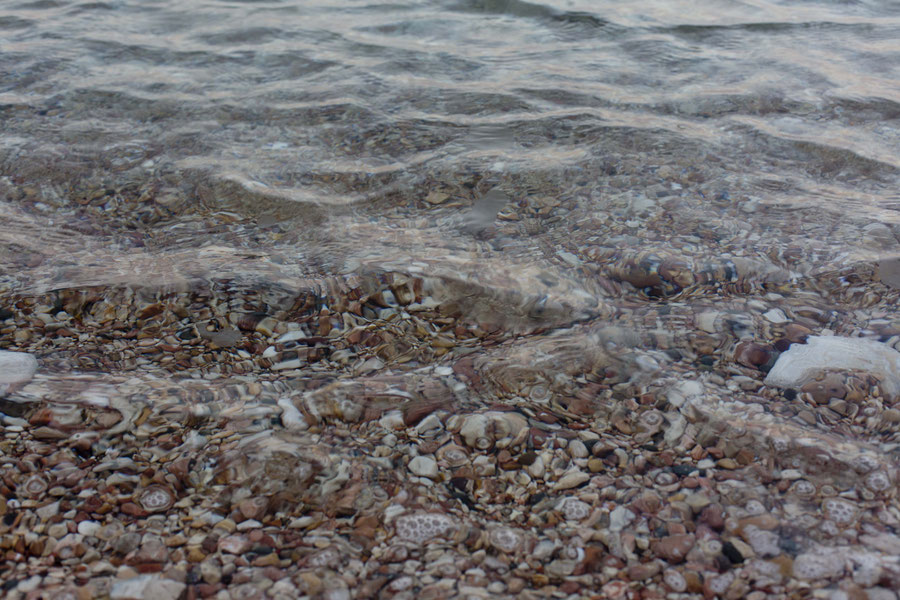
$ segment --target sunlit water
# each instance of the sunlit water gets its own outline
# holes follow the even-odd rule
[[[34,382],[11,392],[4,411],[28,416],[21,402],[66,399],[130,413],[114,434],[139,426],[141,406],[184,405],[249,432],[290,425],[284,406],[318,402],[309,391],[338,383],[361,408],[355,414],[335,400],[294,428],[304,430],[337,421],[365,424],[408,401],[464,414],[503,404],[533,416],[543,411],[627,436],[646,405],[657,406],[676,429],[679,411],[670,391],[685,381],[701,381],[707,391],[694,402],[726,440],[739,435],[762,462],[783,456],[775,440],[810,436],[833,449],[838,464],[869,454],[895,468],[897,423],[882,417],[897,398],[881,398],[874,381],[855,412],[759,391],[764,374],[798,333],[872,338],[892,345],[900,334],[897,300],[900,214],[900,7],[890,0],[765,2],[472,0],[392,3],[162,0],[83,2],[10,0],[0,3],[0,285],[5,319],[0,348],[34,353],[42,363]],[[852,488],[841,467],[813,473]]]

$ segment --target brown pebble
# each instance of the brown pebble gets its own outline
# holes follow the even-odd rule
[[[570,595],[577,594],[581,588],[581,584],[576,581],[566,581],[559,586],[559,590],[565,594]]]
[[[206,558],[207,554],[198,546],[188,546],[187,560],[190,562],[197,563],[202,562]]]
[[[243,517],[248,520],[252,519],[259,520],[266,512],[268,508],[268,499],[264,497],[260,496],[242,500],[238,505],[238,509]]]
[[[724,469],[733,470],[738,468],[739,464],[734,459],[730,458],[724,458],[716,462],[718,466]]]
[[[669,522],[666,526],[667,530],[670,535],[678,535],[688,533],[683,523]]]
[[[698,521],[706,525],[715,530],[721,531],[724,527],[724,511],[721,505],[713,503],[707,506],[701,511]]]
[[[806,343],[808,336],[812,334],[812,330],[802,325],[795,323],[790,323],[785,328],[785,338],[794,343]]]
[[[271,553],[260,556],[253,560],[251,564],[255,567],[261,567],[280,566],[280,559],[277,553],[271,551]]]
[[[748,449],[742,449],[733,457],[742,465],[749,465],[754,462],[755,457],[753,452]]]
[[[760,529],[767,530],[773,530],[779,526],[779,521],[777,517],[768,513],[761,514],[743,518],[739,520],[738,525],[741,530],[746,527],[751,525]]]
[[[687,592],[692,593],[701,593],[703,590],[703,580],[697,572],[692,570],[689,570],[682,573],[685,579],[687,586]]]
[[[605,470],[605,465],[602,459],[594,458],[588,461],[588,469],[593,473],[597,473]]]
[[[147,515],[146,511],[138,505],[132,502],[124,502],[120,507],[121,512],[128,515],[136,517],[142,517]]]
[[[771,346],[763,345],[753,342],[740,342],[735,351],[735,360],[740,364],[750,368],[759,369],[769,363],[772,359],[774,354],[774,350]]]
[[[633,581],[643,581],[652,578],[660,572],[661,568],[659,562],[644,563],[646,564],[635,565],[628,567],[627,572],[628,577]]]
[[[32,435],[35,439],[53,441],[63,440],[69,438],[68,434],[57,429],[45,426],[36,428],[32,431]]]
[[[677,535],[672,535],[659,539],[652,544],[653,551],[659,557],[664,559],[673,564],[681,563],[687,554],[695,544],[695,536],[688,534],[679,534]]]
[[[213,596],[217,594],[220,590],[224,589],[223,584],[219,583],[214,584],[203,583],[193,586],[196,590],[199,597],[204,598],[208,598]]]
[[[206,536],[206,537],[201,544],[202,549],[208,554],[214,553],[217,549],[219,535],[214,533]]]
[[[519,577],[513,577],[507,581],[507,591],[512,594],[517,594],[524,590],[527,584],[526,580]]]
[[[787,577],[791,577],[793,570],[793,560],[789,555],[782,554],[774,558],[770,559],[770,563],[771,562],[778,565],[780,569],[782,576]]]
[[[430,414],[446,406],[447,402],[439,400],[414,400],[403,406],[403,416],[404,424],[408,427],[416,425],[423,419]]]
[[[810,394],[815,402],[820,405],[827,404],[830,399],[834,398],[843,399],[846,395],[846,390],[843,376],[836,373],[830,373],[821,380],[809,382],[801,388],[802,391]]]

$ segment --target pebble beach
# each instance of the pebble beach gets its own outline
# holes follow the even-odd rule
[[[0,164],[0,597],[12,600],[369,599],[898,600],[900,595],[900,250],[897,73],[886,66],[899,25],[889,6],[763,3],[767,20],[742,3],[715,10],[677,1],[603,6],[486,2],[292,6],[275,0],[261,3],[13,3],[0,9],[0,29],[18,44],[0,54]]]

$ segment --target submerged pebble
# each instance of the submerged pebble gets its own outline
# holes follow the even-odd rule
[[[900,392],[900,352],[882,342],[865,338],[848,338],[833,336],[810,336],[804,344],[794,344],[780,355],[764,380],[767,385],[784,388],[799,388],[812,381],[827,371],[838,370],[857,370],[873,375],[882,383],[884,393],[895,398]]]
[[[31,380],[37,370],[38,364],[37,359],[31,354],[20,352],[13,352],[4,350],[0,350],[0,385],[20,384]]]

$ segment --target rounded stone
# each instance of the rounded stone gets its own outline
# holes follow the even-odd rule
[[[16,352],[0,350],[0,385],[24,383],[31,380],[38,367],[37,359],[33,355],[21,352]]]
[[[410,461],[408,466],[411,472],[416,475],[421,477],[425,477],[433,479],[437,477],[439,473],[437,462],[431,456],[417,456]]]

